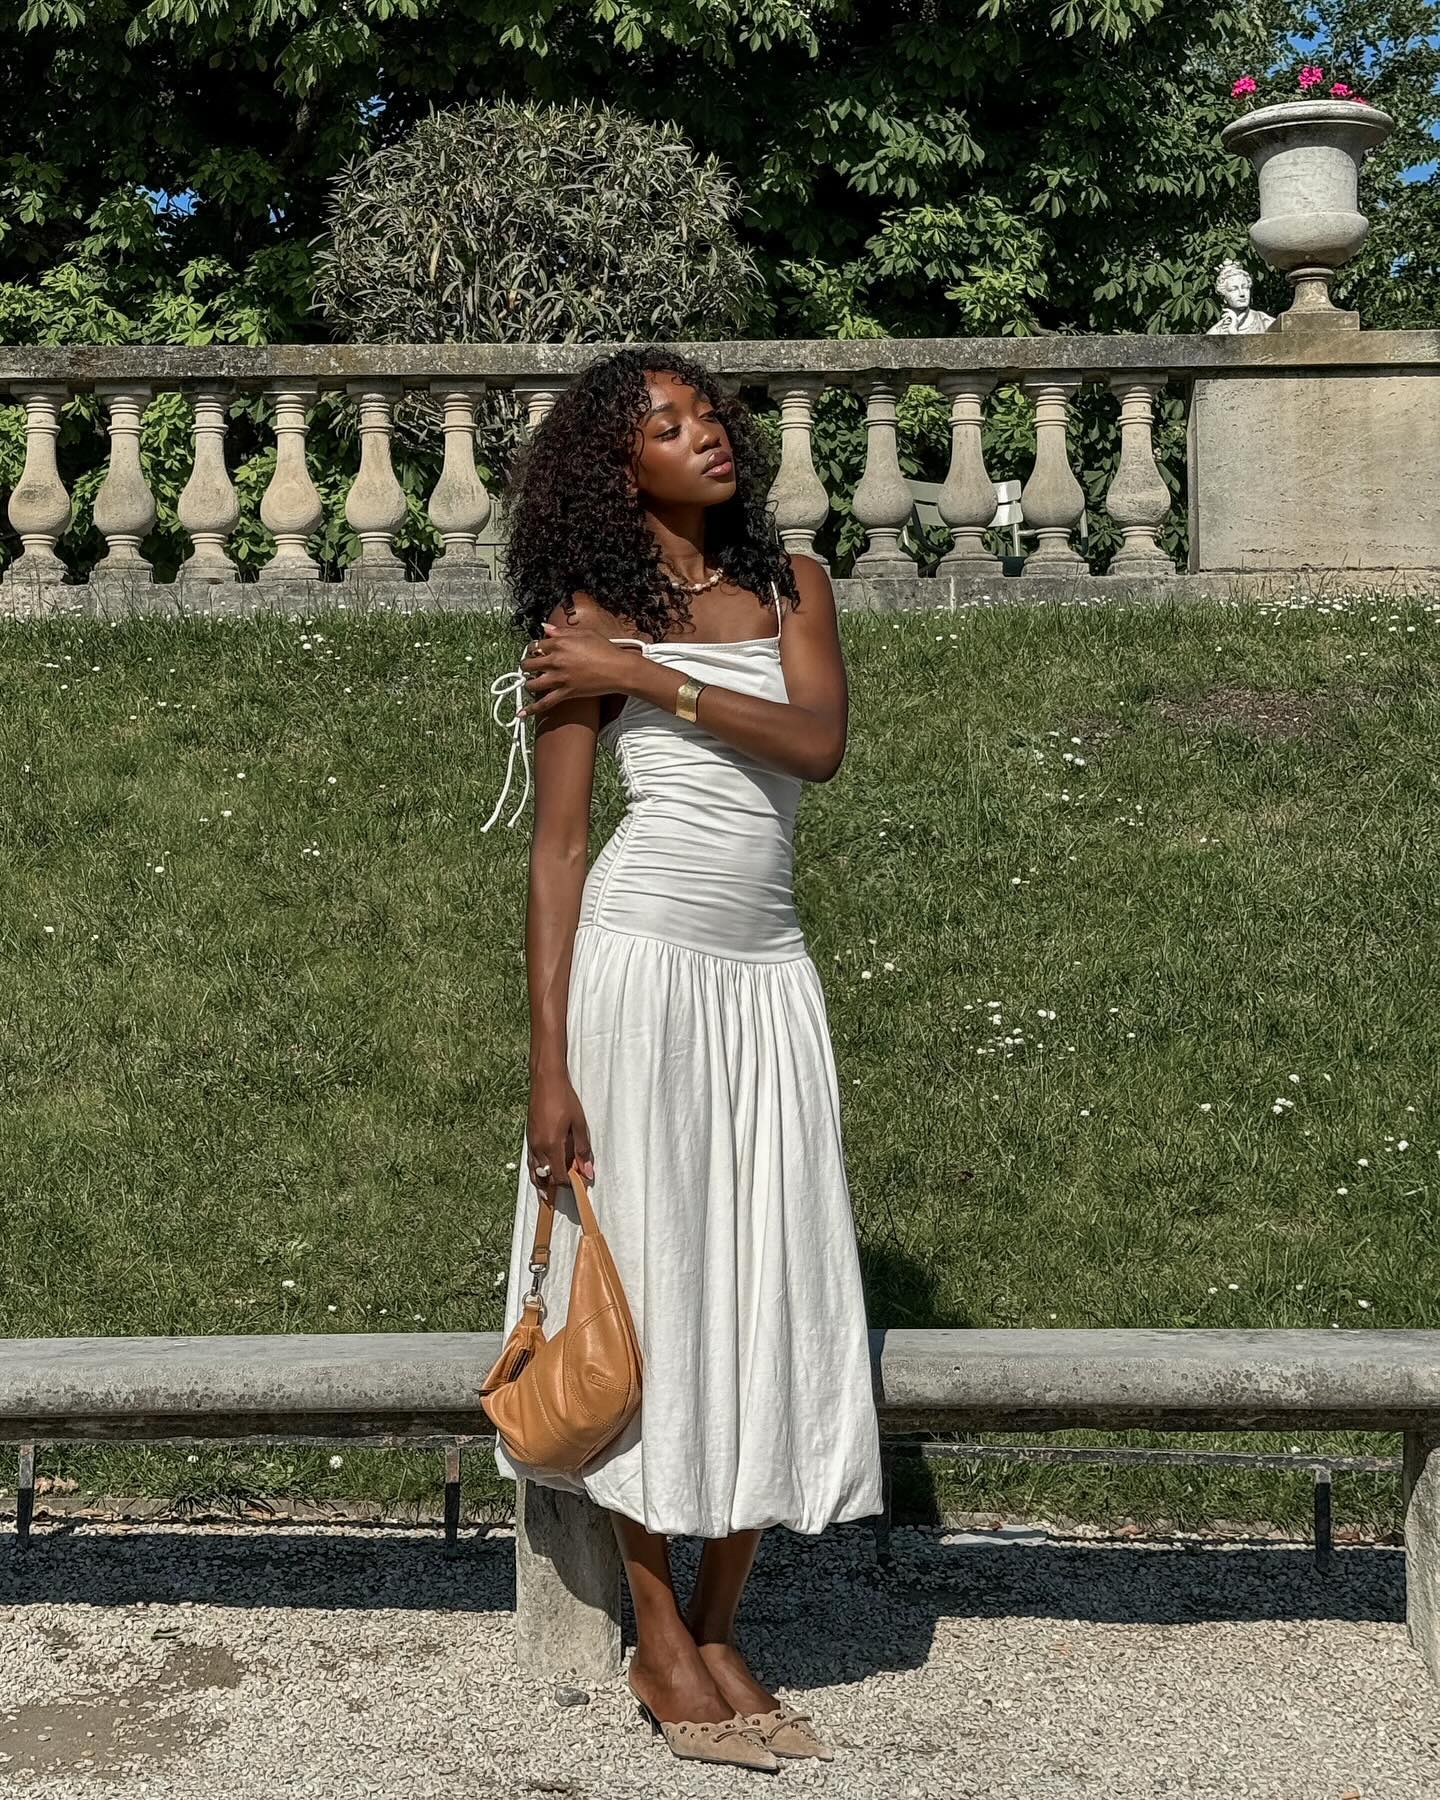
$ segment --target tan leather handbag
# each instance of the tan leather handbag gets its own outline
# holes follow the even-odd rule
[[[496,1426],[506,1450],[516,1462],[575,1475],[621,1432],[640,1405],[642,1365],[639,1343],[616,1267],[591,1205],[588,1187],[576,1161],[566,1173],[576,1196],[583,1236],[576,1250],[565,1325],[547,1339],[541,1329],[540,1279],[548,1266],[555,1204],[543,1187],[530,1261],[532,1281],[517,1321],[479,1391],[483,1410]]]

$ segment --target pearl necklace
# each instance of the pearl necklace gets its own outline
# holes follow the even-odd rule
[[[718,584],[724,577],[723,567],[719,569],[710,577],[697,583],[687,583],[681,580],[661,563],[660,570],[663,578],[678,590],[690,594],[698,594]]]

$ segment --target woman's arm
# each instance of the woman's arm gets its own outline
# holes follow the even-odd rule
[[[587,867],[590,815],[600,708],[598,695],[564,700],[537,722],[534,749],[534,817],[530,859],[526,931],[527,976],[530,1011],[530,1078],[559,1076],[568,1082],[567,1008],[573,943]],[[565,608],[556,606],[549,622],[565,624]]]
[[[827,571],[813,559],[799,554],[792,562],[802,605],[786,616],[780,650],[789,703],[742,694],[717,684],[706,685],[696,703],[696,723],[759,760],[810,782],[828,781],[839,769],[845,752],[848,727],[848,689],[833,592]],[[576,643],[574,670],[567,676],[566,622],[558,609],[551,621],[560,629],[546,640],[548,647],[559,646],[525,710],[540,722],[572,710],[570,680],[583,687],[594,682],[598,645]],[[640,655],[623,653],[617,662],[608,647],[603,653],[604,681],[614,691],[632,694],[672,713],[685,672]],[[575,624],[591,624],[582,611]]]
[[[801,555],[791,561],[802,605],[786,616],[779,646],[789,703],[767,700],[715,684],[705,685],[696,703],[696,719],[705,729],[758,759],[810,782],[828,781],[839,769],[846,749],[848,726],[848,689],[833,591],[827,571],[814,559]],[[685,672],[645,659],[632,676],[630,691],[671,711]]]

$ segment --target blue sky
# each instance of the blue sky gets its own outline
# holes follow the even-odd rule
[[[1407,183],[1431,179],[1440,169],[1440,158],[1435,158],[1422,163],[1413,165],[1401,172],[1401,180]],[[1321,41],[1318,37],[1311,38],[1297,37],[1291,40],[1295,48],[1303,53],[1315,50]],[[1375,50],[1368,46],[1363,57],[1364,66],[1369,68],[1374,60]],[[1440,32],[1428,37],[1428,42],[1432,48],[1440,48]],[[1440,141],[1440,121],[1431,126],[1431,135]],[[1436,92],[1440,94],[1440,83],[1437,83]],[[1437,0],[1431,0],[1432,7]]]

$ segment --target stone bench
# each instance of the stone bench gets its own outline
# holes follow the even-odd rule
[[[1408,1625],[1411,1639],[1440,1680],[1440,1330],[874,1330],[869,1336],[882,1435],[955,1430],[1044,1432],[1070,1428],[1145,1429],[1186,1432],[1311,1429],[1402,1433],[1404,1442]],[[356,1442],[447,1451],[446,1536],[453,1545],[459,1518],[459,1457],[467,1444],[489,1452],[494,1433],[475,1399],[478,1385],[500,1351],[499,1333],[382,1333],[267,1336],[0,1340],[0,1441],[22,1447],[16,1521],[24,1538],[33,1505],[33,1447],[43,1443]],[[622,1567],[608,1515],[581,1496],[522,1481],[516,1491],[517,1651],[533,1671],[604,1680],[619,1669]]]

